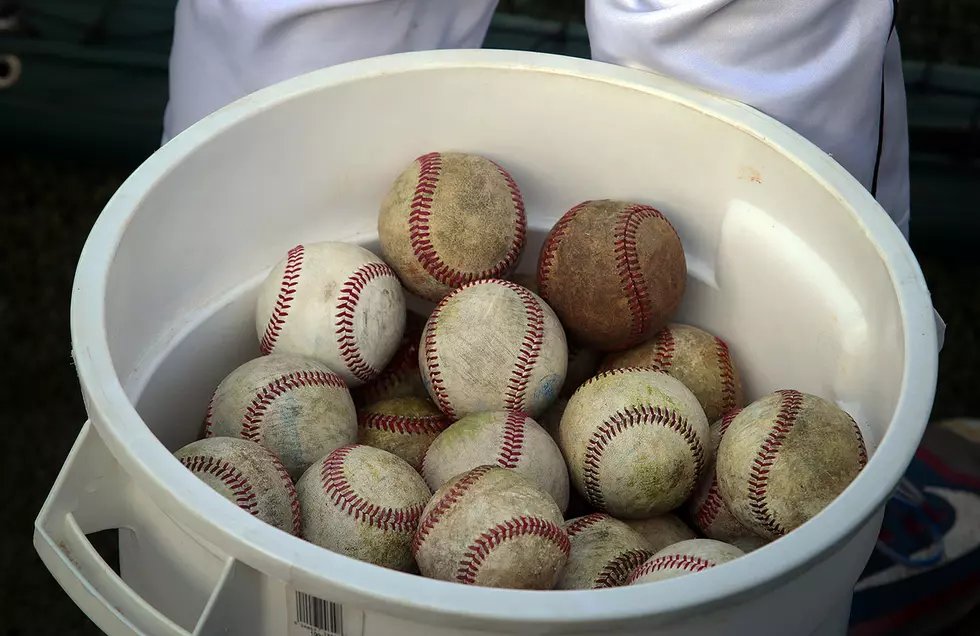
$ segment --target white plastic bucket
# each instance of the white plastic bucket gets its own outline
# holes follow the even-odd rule
[[[328,633],[297,628],[297,591],[327,600],[328,618],[343,618],[342,634],[421,636],[510,633],[723,634],[843,634],[853,586],[873,547],[884,503],[910,461],[928,418],[936,381],[937,345],[932,306],[921,272],[900,233],[867,192],[830,158],[786,128],[751,109],[654,74],[587,61],[529,53],[484,50],[410,53],[346,64],[296,78],[242,99],[194,126],[148,159],[115,194],[93,229],[79,261],[71,314],[74,357],[90,417],[35,524],[35,545],[49,569],[83,610],[108,633],[165,636],[196,634],[270,635]],[[821,514],[784,538],[724,566],[662,583],[597,591],[528,592],[457,585],[383,569],[326,551],[264,524],[212,491],[170,454],[196,437],[210,390],[233,367],[258,354],[252,312],[256,284],[287,249],[300,242],[350,239],[375,250],[377,205],[391,181],[414,157],[435,149],[477,152],[499,161],[513,174],[525,196],[532,236],[519,269],[531,272],[545,231],[572,205],[589,198],[617,198],[653,204],[672,219],[688,251],[690,283],[678,320],[702,326],[727,340],[742,370],[749,399],[786,386],[831,398],[857,417],[873,453],[865,471]],[[122,579],[106,567],[84,534],[121,527]]]

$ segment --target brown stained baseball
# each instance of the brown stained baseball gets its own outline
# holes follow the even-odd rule
[[[214,437],[195,441],[177,450],[174,455],[185,467],[211,488],[236,505],[257,518],[285,532],[298,536],[301,532],[302,519],[300,505],[294,483],[279,460],[268,449],[254,442],[228,437]]]
[[[734,560],[744,555],[743,551],[734,546],[716,540],[699,538],[676,543],[656,553],[636,569],[628,581],[629,585],[645,584],[674,578],[703,571]]]
[[[405,294],[392,268],[369,250],[352,243],[326,241],[293,247],[271,270],[259,288],[256,301],[255,322],[261,352],[265,354],[278,353],[311,357],[322,362],[343,378],[349,387],[357,387],[376,378],[391,360],[404,333],[406,317]]]
[[[715,468],[718,448],[721,440],[734,418],[741,412],[740,408],[729,412],[710,426],[710,440],[711,458],[707,464],[705,472],[694,493],[685,505],[685,512],[692,522],[705,537],[715,539],[735,546],[748,553],[764,545],[770,541],[761,537],[740,523],[728,509],[719,491]]]
[[[428,319],[420,344],[419,361],[427,391],[439,408],[455,420],[471,413],[493,411],[521,411],[535,418],[554,402],[565,380],[568,354],[564,330],[552,309],[538,296],[513,282],[502,280],[479,280],[456,289],[439,303]]]
[[[358,414],[358,442],[390,452],[406,461],[417,471],[421,472],[422,459],[429,446],[450,424],[449,419],[428,398],[410,397],[402,397],[383,400],[362,408]]]
[[[552,497],[528,478],[513,470],[485,464],[454,477],[435,493],[426,505],[413,542],[413,552],[422,574],[426,577],[470,585],[500,588],[546,590],[554,587],[568,560],[570,546],[561,513]]]
[[[727,343],[704,330],[690,325],[671,323],[657,333],[653,338],[626,351],[607,354],[599,367],[603,371],[618,368],[644,366],[657,369],[676,377],[695,394],[702,406],[709,421],[715,421],[731,410],[744,406],[741,376],[733,360]]]
[[[475,280],[507,277],[513,272],[526,244],[526,219],[523,200],[517,184],[508,172],[494,161],[478,155],[455,152],[433,152],[416,158],[395,180],[380,206],[378,229],[382,255],[395,270],[407,290],[422,299],[437,302],[454,289]]]
[[[498,411],[476,413],[463,417],[444,430],[430,445],[422,462],[422,474],[431,490],[435,491],[454,476],[481,465],[496,465],[514,470],[530,479],[551,495],[563,513],[569,504],[569,481],[568,472],[560,450],[554,440],[535,420],[523,413]]]
[[[650,545],[651,553],[656,552],[681,541],[698,538],[697,534],[675,514],[665,513],[647,519],[631,520],[625,520],[626,524],[645,538]]]
[[[721,439],[717,455],[716,473],[719,491],[727,507],[739,522],[763,538],[774,539],[795,529],[819,513],[847,488],[867,464],[867,451],[861,432],[851,416],[832,402],[815,395],[789,389],[773,392],[746,406],[731,422]]]
[[[361,407],[388,399],[404,397],[413,397],[428,398],[419,367],[419,341],[427,318],[407,310],[404,334],[394,355],[389,363],[375,379],[361,386],[352,389],[351,393],[356,405]]]
[[[708,424],[702,408],[691,391],[675,378],[661,372],[643,368],[628,368],[601,373],[581,386],[569,401],[559,425],[558,443],[566,460],[574,487],[597,509],[621,519],[642,519],[676,509],[688,498],[703,473],[708,450]]]
[[[552,306],[568,332],[570,340],[588,348],[606,352],[624,350],[647,340],[668,323],[678,310],[686,288],[686,259],[680,239],[673,226],[663,214],[650,206],[615,200],[585,201],[566,212],[547,235],[538,258],[538,283],[541,297]]]
[[[645,538],[623,522],[603,513],[596,513],[570,520],[564,526],[569,536],[571,549],[568,561],[555,589],[599,589],[623,586],[627,582],[633,571],[648,559],[655,551]]]
[[[335,449],[356,442],[357,424],[355,408],[348,388],[343,379],[324,364],[314,359],[295,355],[271,354],[253,359],[239,366],[221,381],[211,396],[205,418],[205,436],[210,437],[236,437],[259,443],[271,450],[282,461],[293,480],[298,479],[313,462]]]
[[[423,509],[431,494],[421,477],[407,462],[386,451],[362,445],[351,445],[335,450],[312,466],[296,484],[303,517],[303,537],[318,546],[362,561],[400,571],[418,572],[411,551],[411,544]]]

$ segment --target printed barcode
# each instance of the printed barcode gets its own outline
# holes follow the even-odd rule
[[[326,601],[296,590],[296,619],[299,624],[323,631],[322,636],[343,636],[343,617],[342,606],[336,603]]]

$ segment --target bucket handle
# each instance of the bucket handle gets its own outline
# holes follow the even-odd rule
[[[124,582],[102,558],[85,535],[102,530],[129,527],[133,513],[129,500],[130,480],[101,439],[91,422],[86,421],[56,481],[35,522],[34,547],[47,568],[76,605],[108,636],[199,636],[223,631],[220,626],[225,609],[250,568],[232,557],[226,560],[224,570],[193,632],[183,628],[161,613]]]

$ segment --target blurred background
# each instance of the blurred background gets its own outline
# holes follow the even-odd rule
[[[0,463],[0,482],[8,486],[0,535],[1,636],[99,633],[52,580],[31,546],[32,524],[86,416],[71,365],[68,310],[76,259],[90,227],[105,203],[128,174],[158,146],[167,94],[167,67],[175,0],[0,0],[0,252],[3,264],[0,286],[0,347],[5,398],[0,404],[6,454]],[[936,307],[948,323],[933,419],[980,416],[980,393],[977,389],[980,261],[969,251],[980,235],[980,23],[980,0],[900,1],[897,28],[903,45],[910,121],[912,212],[912,242],[933,292]],[[533,50],[589,57],[581,0],[501,0],[485,47]],[[975,612],[946,634],[980,634],[980,616]],[[112,562],[114,537],[111,532],[94,540]]]

